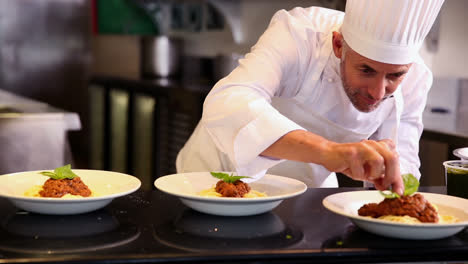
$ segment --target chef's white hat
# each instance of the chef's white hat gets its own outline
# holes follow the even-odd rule
[[[417,56],[418,52],[435,20],[443,3],[443,0],[347,0],[344,19],[341,31],[346,42],[353,50],[363,56],[376,61],[392,64],[407,64],[413,62]]]

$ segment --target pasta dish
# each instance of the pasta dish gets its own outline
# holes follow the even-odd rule
[[[30,189],[25,192],[24,195],[29,197],[33,197],[68,198],[73,198],[90,197],[92,193],[88,186],[83,182],[79,176],[74,173],[71,169],[71,165],[70,164],[54,169],[54,172],[46,171],[40,172],[38,173],[49,177],[42,186],[34,186]]]
[[[199,195],[206,197],[226,197],[249,198],[266,197],[266,194],[252,189],[249,185],[241,180],[241,179],[250,177],[244,176],[235,176],[224,173],[211,172],[212,176],[219,179],[216,185],[209,189],[201,191]]]
[[[410,224],[425,223],[438,223],[440,224],[455,223],[460,220],[454,216],[446,215],[440,215],[437,206],[431,203],[424,198],[422,194],[416,193],[417,194],[404,196],[397,198],[385,198],[381,203],[370,203],[363,205],[358,211],[359,216],[365,216],[388,221]]]

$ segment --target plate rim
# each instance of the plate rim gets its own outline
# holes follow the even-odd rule
[[[363,216],[355,215],[338,210],[333,207],[329,206],[330,202],[326,198],[330,199],[330,197],[352,193],[365,192],[372,192],[377,193],[377,190],[364,190],[360,191],[356,191],[342,192],[332,194],[325,197],[322,201],[322,205],[328,210],[339,215],[347,217],[351,220],[356,220],[366,222],[392,226],[402,227],[421,228],[454,228],[459,227],[468,226],[468,220],[462,221],[463,222],[441,224],[435,223],[411,223],[413,224],[385,221],[381,220]],[[463,199],[458,197],[443,194],[424,192],[416,192],[420,194],[432,196],[432,195],[439,196],[448,196],[456,198]]]
[[[210,173],[206,171],[201,172],[194,172],[178,173],[162,176],[155,180],[153,184],[159,190],[166,193],[177,197],[183,199],[196,200],[196,201],[216,203],[260,203],[271,202],[291,198],[302,194],[308,189],[307,185],[303,182],[299,180],[292,178],[277,175],[269,174],[264,174],[266,175],[254,182],[256,182],[265,178],[265,176],[272,177],[284,178],[302,185],[301,189],[295,192],[283,195],[279,195],[263,197],[247,198],[223,197],[207,197],[199,196],[192,194],[183,194],[169,191],[165,189],[161,188],[157,185],[158,181],[161,182],[164,178],[171,177],[184,174],[189,174]]]

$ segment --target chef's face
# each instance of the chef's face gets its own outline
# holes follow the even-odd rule
[[[383,63],[372,60],[362,56],[348,47],[342,40],[342,45],[335,51],[335,55],[341,59],[341,73],[342,81],[345,92],[356,109],[362,112],[370,112],[374,110],[379,106],[381,102],[390,97],[395,91],[404,78],[411,66],[411,64],[400,65]],[[334,35],[334,50],[335,48],[335,33]]]

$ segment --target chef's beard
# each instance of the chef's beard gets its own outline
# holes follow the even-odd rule
[[[345,75],[346,75],[344,70],[345,64],[345,60],[343,55],[343,60],[342,58],[340,64],[341,76],[342,84],[345,92],[351,102],[356,109],[361,112],[368,113],[373,111],[378,108],[381,102],[387,98],[389,97],[387,96],[385,97],[381,100],[376,103],[371,105],[363,103],[362,103],[358,100],[358,96],[361,96],[370,98],[370,96],[369,95],[360,93],[359,89],[354,88],[348,83]]]

